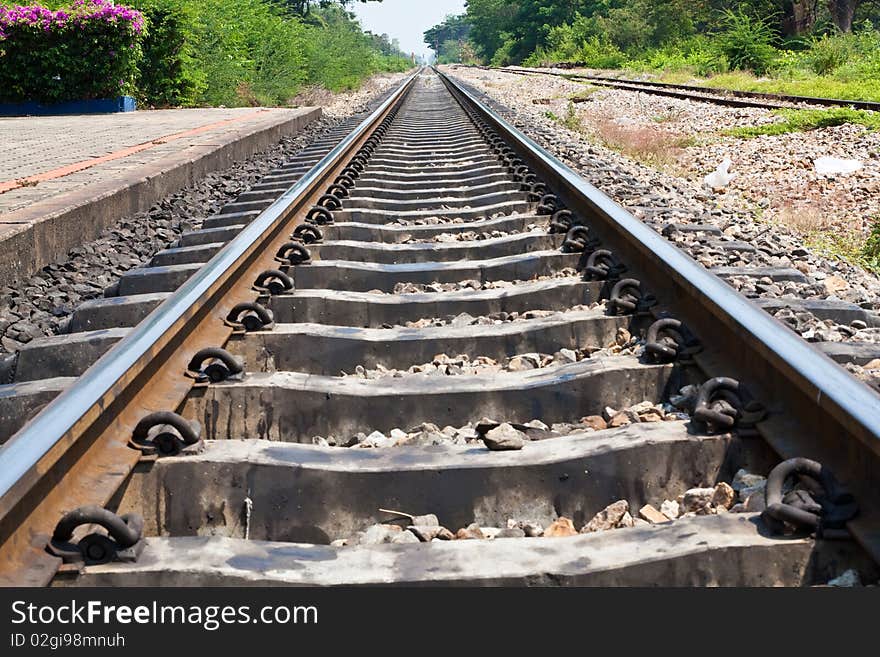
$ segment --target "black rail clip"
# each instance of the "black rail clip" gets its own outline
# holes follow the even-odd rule
[[[243,302],[235,306],[229,313],[226,318],[225,323],[233,328],[236,332],[253,332],[263,330],[268,330],[274,326],[274,316],[271,311],[260,304],[255,302]]]
[[[653,295],[644,293],[641,289],[641,284],[638,279],[620,279],[614,283],[609,294],[607,305],[612,315],[626,315],[643,316],[648,314],[651,308],[657,303]]]
[[[194,379],[199,384],[218,383],[232,379],[240,379],[244,372],[244,364],[242,360],[234,356],[224,349],[217,347],[210,347],[198,351],[193,357],[187,367],[186,375]]]
[[[767,412],[764,405],[750,397],[745,389],[737,380],[726,377],[715,377],[705,382],[700,388],[696,396],[693,413],[694,421],[705,426],[709,434],[737,429],[740,436],[747,435],[757,422],[763,419]]]
[[[768,478],[765,491],[766,508],[761,515],[762,520],[774,534],[782,535],[794,532],[807,532],[824,539],[849,539],[850,535],[845,524],[858,514],[859,508],[853,496],[838,483],[832,472],[818,462],[804,458],[793,458],[778,464],[771,472]],[[785,495],[784,488],[787,480],[799,476],[799,483]]]
[[[204,449],[204,442],[201,438],[201,424],[196,421],[189,421],[174,412],[166,411],[162,411],[149,414],[140,420],[133,432],[129,442],[129,446],[140,451],[145,456],[165,457],[198,454]]]
[[[143,532],[144,520],[140,515],[132,513],[119,516],[112,512],[99,506],[92,505],[78,508],[68,513],[57,523],[53,535],[46,548],[47,552],[62,559],[67,564],[97,565],[113,562],[136,562],[144,548]],[[84,525],[97,525],[103,528],[107,533],[97,532],[86,535],[77,542],[73,542],[75,529]]]
[[[701,351],[702,347],[698,340],[680,320],[670,317],[664,317],[654,322],[647,330],[646,335],[645,353],[648,360],[656,363],[683,362],[691,361],[693,355]]]

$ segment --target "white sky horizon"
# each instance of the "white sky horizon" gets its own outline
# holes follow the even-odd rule
[[[377,34],[386,34],[399,40],[401,49],[405,52],[427,57],[434,53],[423,40],[424,31],[442,22],[446,16],[465,13],[465,0],[432,0],[428,3],[421,0],[383,0],[382,2],[354,3],[348,7],[359,19],[364,29]]]

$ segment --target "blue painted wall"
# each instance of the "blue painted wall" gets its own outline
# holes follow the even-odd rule
[[[63,103],[46,105],[36,102],[0,104],[0,116],[39,116],[130,112],[136,110],[136,100],[130,96],[121,96],[114,99],[104,99],[73,101]]]

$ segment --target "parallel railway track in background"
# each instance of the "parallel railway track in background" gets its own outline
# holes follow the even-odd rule
[[[142,268],[129,272],[100,300],[86,303],[74,313],[67,334],[33,342],[4,367],[11,382],[0,390],[0,575],[4,584],[87,586],[433,584],[560,585],[798,585],[824,582],[851,567],[874,579],[879,555],[880,396],[723,282],[728,272],[708,271],[528,139],[453,79],[424,69],[409,79],[358,125],[346,125],[302,153]],[[765,512],[724,513],[729,504],[709,502],[676,521],[572,535],[564,516],[578,529],[615,500],[626,500],[631,511],[730,479],[739,470],[770,473]],[[629,422],[593,431],[603,410],[639,406],[667,414],[664,422]],[[862,308],[804,303],[803,311],[853,313],[867,323],[878,321]],[[723,243],[711,225],[672,226]],[[657,410],[674,399],[680,415]]]
[[[674,98],[734,107],[750,107],[768,109],[797,108],[822,106],[829,107],[850,107],[863,110],[880,111],[880,102],[815,97],[744,91],[693,85],[667,83],[655,81],[592,75],[580,73],[551,70],[556,68],[563,69],[580,68],[576,65],[553,65],[548,69],[521,67],[501,67],[495,68],[482,66],[476,67],[486,70],[494,70],[519,75],[547,75],[577,81],[587,82],[593,85]]]

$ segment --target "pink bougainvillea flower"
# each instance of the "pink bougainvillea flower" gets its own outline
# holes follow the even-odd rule
[[[10,28],[32,27],[41,28],[47,33],[55,29],[62,30],[69,25],[71,17],[74,27],[81,28],[92,22],[99,23],[121,24],[126,29],[137,35],[142,33],[144,25],[144,17],[141,12],[121,5],[116,5],[109,0],[75,0],[68,11],[61,9],[54,11],[38,5],[27,6],[17,5],[0,7],[0,40],[9,39]]]

